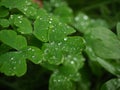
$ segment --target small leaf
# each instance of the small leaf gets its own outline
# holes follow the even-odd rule
[[[119,90],[120,88],[120,78],[114,78],[116,79],[112,79],[108,81],[104,84],[103,84],[101,89],[99,90]]]
[[[49,90],[75,90],[75,89],[72,83],[69,78],[66,77],[57,72],[55,72],[55,74],[54,72],[50,78],[49,85]]]
[[[75,55],[69,55],[65,57],[64,58],[64,62],[59,68],[60,73],[61,73],[66,76],[70,78],[72,78],[78,71],[82,66],[83,68],[84,60],[84,59],[82,55],[77,54]]]
[[[8,20],[6,19],[0,19],[0,24],[3,28],[8,27],[9,27],[9,23],[10,24]]]
[[[20,76],[24,75],[26,71],[26,63],[25,59],[22,54],[21,52],[7,52],[9,53],[2,54],[0,57],[0,70],[1,72],[7,74],[5,75],[11,76],[15,75]]]
[[[17,31],[18,31],[22,34],[28,34],[32,33],[32,26],[30,21],[26,18],[21,15],[11,15],[10,18],[10,22],[13,26],[14,25],[18,27]]]
[[[39,48],[31,46],[27,47],[22,50],[26,58],[30,60],[34,63],[37,64],[41,63],[42,59],[42,52]]]
[[[16,35],[18,34],[14,31],[10,30],[1,30],[0,33],[0,39],[3,43],[8,45],[13,48],[19,50],[27,46],[27,43],[26,39],[22,36],[20,35]]]
[[[48,61],[50,63],[48,64],[58,65],[62,63],[63,61],[63,54],[61,50],[60,46],[57,46],[59,45],[54,42],[52,42],[48,44],[46,44],[48,43],[44,44],[43,49],[44,54],[43,52],[44,61]]]

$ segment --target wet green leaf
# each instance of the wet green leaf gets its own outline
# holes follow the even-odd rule
[[[34,23],[34,35],[40,40],[44,42],[53,41],[58,41],[62,40],[65,36],[70,34],[74,32],[75,32],[75,30],[67,25],[63,23],[59,22],[60,21],[56,18],[52,16],[48,15],[43,15],[45,16],[42,16],[36,19],[36,21]]]
[[[9,53],[2,54],[0,57],[0,70],[3,74],[4,73],[9,76],[14,76],[15,75],[20,76],[24,75],[26,71],[26,66],[27,68],[25,58],[23,56],[21,52],[7,52]]]
[[[32,26],[30,21],[26,18],[21,15],[11,15],[10,18],[10,22],[13,26],[14,25],[18,27],[17,30],[19,32],[22,34],[28,34],[32,33]]]
[[[120,54],[119,56],[120,50],[120,42],[117,37],[113,32],[106,28],[100,27],[96,28],[91,29],[89,33],[88,34],[87,33],[85,37],[88,43],[93,49],[93,50],[97,56],[98,56],[105,59],[120,59]]]
[[[4,30],[0,31],[0,39],[4,44],[8,45],[13,48],[19,50],[27,46],[27,42],[25,38],[23,36],[19,35],[16,35],[18,34],[14,31],[10,30]]]
[[[42,59],[42,51],[38,48],[33,46],[29,46],[27,47],[22,50],[26,58],[30,60],[34,63],[37,64],[41,63]]]
[[[57,72],[55,72],[55,74],[54,72],[50,78],[49,85],[49,90],[75,90],[75,88],[74,88],[72,83],[69,78],[66,77]]]

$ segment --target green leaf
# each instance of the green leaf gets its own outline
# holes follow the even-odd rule
[[[48,43],[44,44],[43,49],[44,55],[43,53],[44,61],[48,61],[50,63],[48,64],[58,65],[62,63],[63,61],[63,54],[61,48],[57,43],[53,42],[52,42],[48,44],[46,44]]]
[[[49,90],[75,90],[75,89],[72,83],[69,78],[66,77],[57,72],[55,72],[55,74],[54,72],[50,78],[49,85]]]
[[[58,43],[61,44],[62,48],[60,48],[64,51],[63,52],[75,54],[76,53],[81,53],[81,52],[85,47],[85,42],[83,38],[78,36],[75,36],[71,37],[66,37],[60,42]]]
[[[15,8],[21,8],[25,6],[26,5],[31,5],[31,0],[1,0],[1,5],[2,5],[10,9]]]
[[[0,17],[4,17],[8,16],[9,13],[7,8],[3,7],[0,7]]]
[[[8,27],[9,27],[9,23],[10,24],[8,20],[6,19],[0,19],[0,24],[3,28]]]
[[[7,74],[5,75],[11,76],[15,75],[20,76],[24,75],[26,71],[26,66],[27,68],[25,58],[23,56],[21,52],[7,52],[9,53],[2,54],[0,57],[0,70],[1,72]]]
[[[10,30],[3,30],[1,31],[0,32],[0,39],[3,43],[8,45],[13,48],[17,50],[19,50],[27,46],[27,42],[25,38],[23,36],[19,35],[16,35],[18,34],[14,31]]]
[[[54,13],[56,15],[61,18],[60,19],[60,20],[65,23],[71,23],[73,19],[73,14],[72,9],[71,9],[67,6],[62,6],[64,7],[59,7],[55,8]]]
[[[90,19],[87,15],[81,12],[76,15],[74,25],[78,30],[79,31],[83,33],[87,33],[85,32],[89,31],[90,28],[101,27],[107,27],[108,29],[109,25],[105,22],[107,21],[101,19],[97,19],[93,20],[95,19]]]
[[[32,26],[30,21],[26,18],[21,15],[11,15],[10,18],[10,22],[13,26],[14,25],[18,27],[17,31],[21,33],[22,34],[28,34],[32,33]]]
[[[108,81],[104,84],[103,84],[101,89],[99,90],[119,90],[120,88],[120,78],[116,78],[112,79]]]
[[[91,61],[93,61],[97,63],[98,63],[109,72],[117,76],[120,76],[120,71],[119,73],[120,69],[120,65],[119,67],[120,62],[118,60],[114,61],[116,60],[110,61],[112,60],[106,60],[101,58],[97,56],[96,55],[93,50],[90,46],[87,46],[86,49],[87,50],[85,50],[89,57]]]
[[[97,56],[98,56],[105,59],[120,59],[120,54],[119,56],[120,50],[120,42],[117,37],[113,32],[106,28],[100,27],[96,27],[98,28],[94,28],[89,31],[88,34],[85,35],[86,40],[89,46],[90,45],[93,49],[93,50]]]
[[[50,42],[54,41],[58,41],[62,40],[65,36],[70,34],[74,32],[75,32],[75,30],[67,25],[63,23],[59,22],[60,21],[56,18],[50,15],[43,15],[45,16],[40,16],[39,19],[38,17],[34,23],[34,35],[40,40],[44,42],[52,41]]]
[[[118,23],[117,24],[117,33],[119,40],[120,38],[120,22]]]
[[[73,77],[78,71],[82,66],[83,68],[84,60],[84,59],[82,55],[78,54],[72,55],[72,54],[65,57],[64,58],[64,62],[59,68],[60,73],[61,73],[66,76],[70,78],[74,78]]]
[[[39,48],[31,46],[29,46],[27,47],[22,50],[26,58],[30,60],[34,63],[37,64],[41,63],[42,59],[42,52]]]

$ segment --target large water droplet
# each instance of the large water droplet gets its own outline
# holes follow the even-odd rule
[[[67,41],[67,38],[64,38],[64,41]]]

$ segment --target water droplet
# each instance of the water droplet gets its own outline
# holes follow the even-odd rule
[[[61,80],[58,80],[59,83]]]
[[[24,11],[27,11],[29,9],[26,7],[25,6]]]
[[[59,45],[59,46],[63,43],[61,42],[57,44]]]
[[[13,19],[13,15],[11,15],[10,18]]]
[[[14,60],[13,56],[11,59],[12,60]]]
[[[88,18],[89,17],[85,15],[84,17],[83,15],[84,20],[87,20]]]
[[[74,64],[74,61],[69,62],[72,64]]]
[[[32,56],[32,58],[35,58],[35,56]]]
[[[79,21],[80,18],[79,17],[75,17],[75,21]]]
[[[54,19],[50,18],[51,21]]]
[[[35,51],[33,48],[32,51]]]
[[[22,23],[22,21],[19,21],[19,23]]]
[[[13,67],[14,71],[16,68],[17,67]]]
[[[49,21],[50,24],[53,22]]]
[[[64,38],[64,41],[67,41],[67,38]]]
[[[78,59],[75,57],[72,59],[76,61]]]
[[[28,48],[28,51],[32,50],[30,49],[32,48]]]

